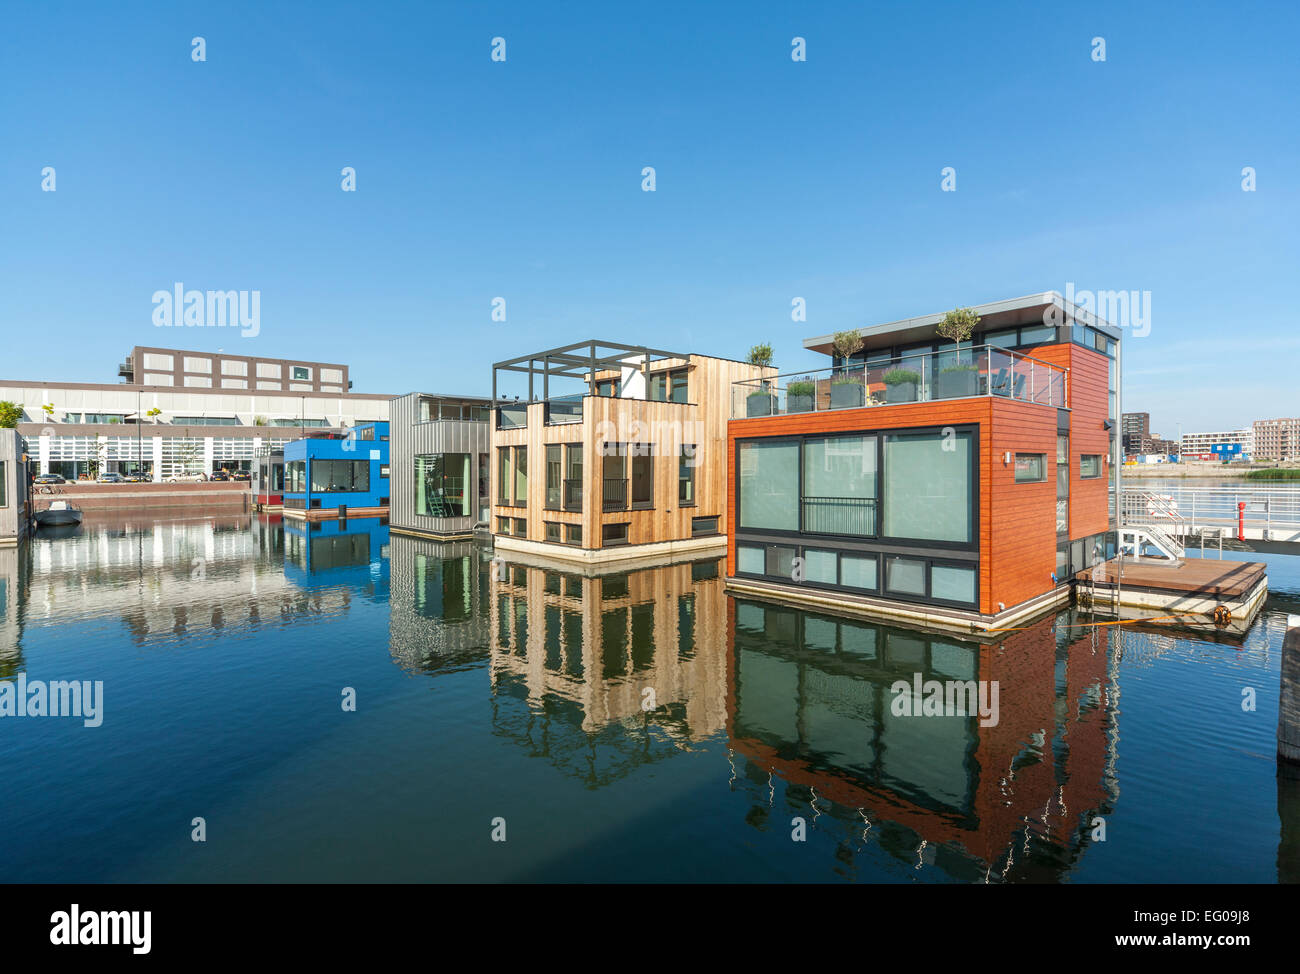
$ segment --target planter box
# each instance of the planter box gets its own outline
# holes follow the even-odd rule
[[[892,403],[913,402],[917,401],[917,384],[912,382],[891,384],[886,386],[886,402]]]
[[[746,417],[770,416],[772,412],[772,397],[766,393],[761,395],[752,395],[747,397],[746,406]]]
[[[786,409],[787,413],[798,413],[812,411],[813,407],[813,396],[809,395],[791,395],[787,394]]]
[[[831,408],[845,408],[860,407],[865,404],[865,390],[864,385],[856,383],[832,383],[830,391]]]
[[[952,398],[971,397],[978,395],[978,373],[974,370],[956,370],[948,372],[940,372],[936,378],[936,390],[937,398],[946,399]]]

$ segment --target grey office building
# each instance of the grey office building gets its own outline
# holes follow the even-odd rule
[[[454,396],[416,392],[392,400],[390,407],[390,529],[395,532],[443,539],[471,536],[477,527],[487,528],[490,515],[490,400],[485,397]]]

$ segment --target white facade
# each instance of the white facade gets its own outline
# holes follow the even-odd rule
[[[1190,433],[1183,434],[1180,445],[1180,453],[1185,456],[1189,455],[1210,454],[1214,445],[1233,444],[1241,444],[1243,454],[1251,457],[1254,453],[1254,428],[1248,428],[1222,432]]]

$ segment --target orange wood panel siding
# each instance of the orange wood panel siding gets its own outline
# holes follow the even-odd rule
[[[982,601],[981,612],[996,613],[998,601],[1009,608],[1053,589],[1051,576],[1056,564],[1055,504],[1056,498],[1056,409],[997,398],[993,403],[991,468],[989,474],[992,530],[992,542],[983,552],[982,571],[990,583],[983,590],[989,596]],[[1040,453],[1045,455],[1046,479],[1036,483],[1015,482],[1015,453]],[[1012,454],[1011,463],[1003,463],[1006,452]]]

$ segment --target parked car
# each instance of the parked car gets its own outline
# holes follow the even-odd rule
[[[107,473],[102,475],[98,479],[98,483],[122,483],[126,481],[122,474],[115,473]]]
[[[38,474],[33,479],[33,483],[38,485],[45,484],[64,484],[68,481],[61,476],[56,474]]]
[[[251,474],[247,471],[237,471],[232,474],[231,480],[247,482],[251,480]]]
[[[218,470],[213,472],[209,479],[212,481],[230,481],[230,475],[228,471],[222,470]]]
[[[151,478],[148,474],[142,473],[131,473],[124,476],[125,481],[129,483],[144,483],[151,482]]]
[[[165,478],[165,483],[200,482],[206,481],[207,477],[202,473],[195,473],[191,474],[180,474]]]

